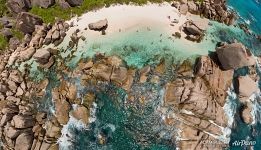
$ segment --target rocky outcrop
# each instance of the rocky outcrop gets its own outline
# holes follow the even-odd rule
[[[56,46],[58,46],[63,40],[66,35],[66,31],[69,29],[69,25],[66,23],[62,21],[57,21],[47,33],[45,38],[43,42],[46,45],[48,45],[52,43]]]
[[[0,82],[1,88],[0,97],[2,97],[0,103],[6,101],[5,105],[1,107],[1,111],[0,115],[1,121],[0,128],[2,132],[0,133],[1,138],[4,142],[4,147],[7,149],[30,149],[32,145],[33,137],[33,133],[32,128],[35,124],[34,112],[33,108],[34,106],[29,98],[33,92],[32,91],[29,81],[24,81],[25,74],[23,74],[16,70],[10,70],[8,71],[3,71],[0,76],[2,80]],[[8,88],[5,88],[5,85],[8,85]]]
[[[80,6],[83,2],[83,0],[66,0],[67,3],[69,3],[69,5],[73,7],[78,6]]]
[[[28,11],[31,7],[31,5],[30,0],[7,0],[7,1],[6,5],[10,12],[14,13],[15,14],[19,14],[19,13]]]
[[[227,25],[231,25],[234,24],[236,17],[236,15],[232,12],[228,11],[228,9],[226,5],[226,1],[224,0],[205,0],[201,2],[200,2],[197,0],[183,0],[179,2],[176,1],[171,5],[177,8],[178,8],[181,14],[186,15],[188,11],[189,12],[193,14],[197,14],[205,17],[206,18],[227,24]]]
[[[239,99],[243,102],[247,99],[253,94],[259,91],[259,89],[257,83],[254,81],[248,76],[241,76],[237,78],[235,82],[235,90],[238,95],[239,95]]]
[[[224,0],[210,0],[202,2],[200,8],[201,14],[207,18],[214,20],[230,25],[234,24],[235,19],[236,17],[234,13],[233,12],[229,12],[226,5],[226,1]]]
[[[36,25],[34,26],[35,30],[32,37],[30,34],[26,34],[24,38],[21,42],[19,40],[18,43],[14,42],[14,43],[10,45],[10,50],[14,51],[8,59],[8,66],[12,66],[14,63],[19,62],[23,62],[29,60],[33,56],[37,49],[41,48],[44,45],[48,45],[52,43],[56,46],[60,44],[63,40],[66,34],[65,33],[69,28],[69,24],[62,22],[64,21],[58,21],[53,25],[54,26],[42,24],[44,25]],[[44,61],[48,63],[41,63],[40,66],[44,68],[49,68],[53,65],[54,61],[54,55],[58,55],[58,52],[53,50],[54,49],[45,49],[50,52],[50,56],[48,61],[44,59]],[[56,32],[58,32],[58,34],[54,35],[52,35]],[[10,42],[13,41],[11,37]],[[49,52],[44,51],[47,53]]]
[[[62,113],[57,113],[59,120],[55,117],[47,119],[47,115],[43,113],[37,113],[36,104],[37,102],[35,98],[42,98],[46,92],[45,90],[49,82],[45,80],[38,84],[31,82],[28,76],[28,69],[25,64],[23,73],[10,67],[17,62],[17,64],[29,60],[33,55],[41,67],[47,67],[54,63],[54,55],[58,54],[57,50],[48,48],[46,49],[38,49],[43,46],[43,42],[46,36],[47,32],[53,28],[58,31],[60,36],[56,40],[65,36],[62,32],[65,32],[66,28],[68,29],[68,25],[62,21],[58,21],[54,26],[46,25],[38,25],[34,26],[35,30],[32,35],[26,34],[23,40],[9,51],[6,51],[4,55],[0,55],[0,77],[0,131],[1,141],[3,141],[3,147],[6,149],[30,149],[34,150],[54,148],[58,149],[57,140],[61,134],[61,124],[66,123],[66,119],[61,118],[67,113],[68,113],[71,107],[69,103],[67,103],[68,109],[66,109],[66,105],[61,100],[57,101],[56,100],[57,110]],[[75,97],[69,96],[73,99]],[[67,99],[67,95],[64,97]]]
[[[35,25],[42,25],[43,22],[41,18],[37,16],[27,12],[23,12],[21,13],[17,16],[17,20],[16,27],[21,31],[25,33],[32,34],[35,30]]]
[[[195,65],[195,74],[196,76],[201,78],[205,81],[207,86],[211,89],[214,95],[213,95],[217,102],[222,106],[224,105],[226,96],[227,96],[226,92],[227,90],[231,85],[232,84],[233,70],[223,71],[217,63],[209,57],[205,56],[202,56],[202,57],[198,59]]]
[[[79,106],[81,107],[77,107],[72,113],[72,116],[78,120],[80,120],[85,124],[87,125],[89,122],[89,112],[87,108],[83,106]]]
[[[200,42],[203,38],[204,34],[203,30],[202,30],[191,21],[186,22],[183,26],[183,30],[184,32],[187,36],[186,38],[189,40],[194,41],[196,41]]]
[[[225,71],[221,70],[219,66],[210,57],[206,56],[201,56],[197,61],[195,65],[194,77],[192,76],[188,76],[184,79],[180,78],[176,79],[172,82],[166,84],[165,89],[166,89],[164,99],[165,105],[169,106],[173,106],[173,109],[178,109],[175,111],[176,119],[180,121],[181,137],[182,141],[179,141],[179,147],[182,149],[190,149],[192,148],[197,149],[200,147],[208,148],[208,144],[200,143],[204,140],[212,140],[216,138],[205,133],[209,133],[212,135],[219,136],[223,135],[222,129],[220,127],[227,128],[227,119],[223,107],[224,106],[227,94],[226,92],[232,83],[233,75],[233,70]],[[220,140],[221,146],[226,147],[226,143]]]
[[[253,121],[253,117],[251,113],[253,112],[251,112],[252,110],[252,104],[250,102],[246,102],[248,103],[243,104],[239,110],[240,114],[240,116],[243,122],[247,124],[251,124]]]
[[[66,82],[63,82],[61,86],[60,87],[60,88],[55,89],[52,91],[54,104],[55,104],[55,115],[57,119],[57,120],[60,124],[64,125],[69,121],[69,117],[70,105],[68,101],[67,102],[65,95],[66,97],[66,91],[65,87]]]
[[[231,44],[224,44],[224,45],[217,48],[216,47],[216,52],[223,69],[227,70],[232,69],[237,69],[246,66],[251,66],[255,64],[256,62],[254,57],[250,51],[241,43],[233,43]]]
[[[94,23],[90,23],[88,26],[90,30],[100,31],[105,30],[106,30],[107,26],[108,28],[108,23],[107,19],[103,19],[105,20],[101,20]]]
[[[47,8],[55,4],[55,0],[32,0],[31,2],[33,7],[34,6],[39,6],[37,7]]]

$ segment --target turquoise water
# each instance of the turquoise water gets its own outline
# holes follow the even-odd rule
[[[261,34],[261,0],[227,0],[228,5],[235,9],[238,13],[240,16],[240,20],[238,21],[244,22],[248,22],[250,27],[255,33],[260,34]]]
[[[145,27],[139,27],[125,32],[113,34],[99,37],[94,39],[91,39],[82,46],[78,48],[74,58],[72,60],[68,60],[68,65],[73,66],[78,62],[80,58],[87,57],[91,57],[97,53],[104,53],[107,55],[116,55],[126,61],[127,65],[133,67],[137,68],[141,68],[146,65],[158,63],[162,58],[171,57],[177,61],[182,60],[200,55],[207,55],[209,51],[214,51],[215,47],[215,43],[211,39],[211,37],[207,37],[200,43],[191,42],[183,39],[176,39],[170,35],[172,34],[158,27],[151,28],[150,32]],[[63,54],[65,58],[68,54],[68,50]]]

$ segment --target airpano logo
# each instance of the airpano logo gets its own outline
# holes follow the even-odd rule
[[[233,146],[254,146],[256,143],[256,141],[240,140],[237,140],[233,142],[232,145]]]
[[[222,141],[216,140],[203,140],[200,142],[204,145],[207,145],[209,147],[217,147],[215,148],[219,147],[221,150],[222,147],[226,147],[226,146]]]

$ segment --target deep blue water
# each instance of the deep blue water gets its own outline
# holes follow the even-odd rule
[[[227,0],[228,5],[235,9],[237,13],[241,16],[240,17],[239,21],[246,22],[248,22],[251,29],[253,31],[258,34],[261,34],[261,0]]]

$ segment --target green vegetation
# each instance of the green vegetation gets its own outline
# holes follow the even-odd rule
[[[145,4],[149,1],[147,0],[84,0],[83,4],[82,5],[78,7],[74,7],[69,9],[63,9],[56,5],[50,8],[46,9],[37,7],[33,7],[30,11],[30,12],[39,16],[47,23],[52,23],[54,22],[56,17],[63,19],[65,19],[65,20],[70,18],[74,15],[78,15],[78,16],[88,11],[103,7],[103,6],[108,7],[113,4],[127,4],[132,3],[136,5],[140,5]],[[159,3],[165,1],[173,1],[171,0],[150,0],[150,2]]]
[[[13,37],[15,37],[19,39],[20,40],[22,40],[24,36],[24,34],[20,31],[16,29],[11,29],[11,31],[13,35]]]
[[[0,0],[0,17],[6,14],[8,10],[5,5],[6,4],[6,0]]]
[[[2,35],[0,35],[0,54],[2,50],[3,51],[8,45],[8,40]]]

